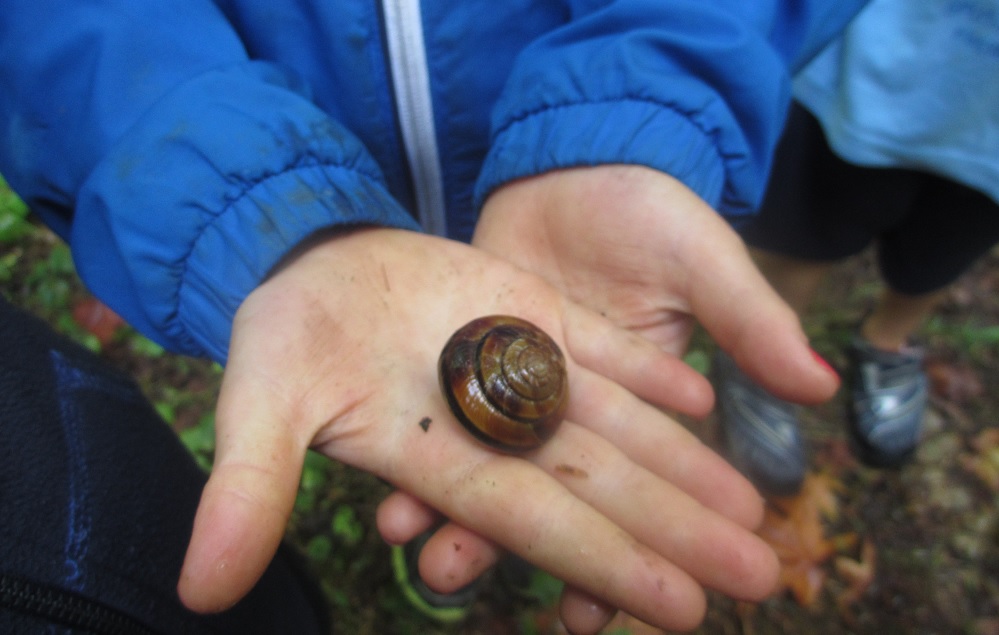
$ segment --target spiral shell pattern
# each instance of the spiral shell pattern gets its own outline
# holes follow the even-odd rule
[[[537,447],[552,436],[563,419],[568,401],[568,383],[564,356],[552,338],[530,322],[512,316],[488,316],[474,320],[454,333],[442,351],[439,363],[439,376],[442,391],[454,415],[473,435],[490,446],[510,452],[523,451]]]

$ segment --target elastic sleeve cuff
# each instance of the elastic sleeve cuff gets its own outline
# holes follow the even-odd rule
[[[559,169],[607,164],[636,164],[655,168],[676,177],[715,208],[720,203],[725,185],[725,166],[707,132],[700,129],[689,117],[661,104],[642,100],[617,100],[604,102],[576,104],[548,108],[515,120],[496,134],[476,188],[476,205],[481,206],[492,191],[512,180]],[[623,123],[630,123],[629,130],[622,127]]]
[[[178,292],[177,334],[192,350],[203,351],[218,362],[226,359],[234,314],[242,302],[294,246],[322,228],[364,225],[392,226],[418,230],[418,225],[378,183],[358,172],[338,166],[310,166],[297,168],[261,181],[224,209],[202,229],[192,246]]]
[[[378,167],[358,140],[307,100],[306,89],[275,66],[251,63],[211,72],[180,87],[155,106],[97,166],[84,185],[78,199],[71,240],[81,276],[94,292],[143,333],[173,351],[225,361],[235,310],[283,256],[298,243],[322,228],[365,224],[418,229],[416,221],[389,195]]]

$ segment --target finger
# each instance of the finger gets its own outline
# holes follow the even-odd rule
[[[443,523],[424,544],[419,557],[419,574],[424,583],[438,593],[452,593],[474,582],[498,561],[501,551],[494,543],[472,532],[452,523]],[[383,538],[391,544],[400,545],[408,542],[440,523],[440,514],[414,497],[398,490],[391,494],[380,504],[376,514],[376,524]]]
[[[707,601],[699,585],[680,568],[636,540],[537,467],[518,457],[499,455],[470,443],[461,433],[456,422],[441,421],[425,434],[413,438],[407,451],[426,457],[426,463],[438,467],[430,472],[397,462],[393,473],[396,484],[407,489],[420,488],[421,497],[458,524],[494,541],[566,582],[663,628],[689,629],[701,621]]]
[[[770,594],[776,583],[779,570],[773,551],[758,537],[729,519],[710,510],[659,477],[633,462],[605,439],[578,425],[568,425],[559,431],[556,443],[547,444],[537,451],[533,460],[548,471],[569,490],[641,542],[677,565],[703,585],[739,599],[758,600]]]
[[[203,493],[196,516],[191,540],[180,576],[178,592],[185,605],[196,612],[216,612],[231,607],[252,588],[270,563],[282,539],[295,499],[307,444],[291,435],[280,417],[273,415],[270,407],[274,402],[264,398],[251,398],[253,391],[237,396],[227,393],[223,387],[216,415],[216,461]]]
[[[379,505],[376,512],[376,526],[384,541],[393,545],[403,545],[429,529],[439,521],[439,514],[420,500],[404,492],[397,490],[387,496]]]
[[[620,384],[639,397],[661,407],[698,417],[704,417],[713,406],[713,392],[709,382],[680,359],[661,350],[641,335],[619,328],[609,321],[579,307],[570,305],[565,311],[564,334],[569,355],[581,365]]]
[[[568,418],[586,427],[612,443],[632,461],[672,484],[705,506],[750,529],[757,527],[763,518],[763,500],[749,481],[720,456],[684,427],[673,421],[655,408],[635,398],[620,386],[579,368],[571,377]]]
[[[472,583],[497,563],[502,553],[501,549],[494,543],[454,523],[444,523],[424,545],[419,558],[419,574],[424,583],[433,590],[439,593],[453,593]]]
[[[818,403],[831,397],[839,386],[839,377],[811,349],[796,314],[769,285],[753,263],[742,241],[718,218],[706,217],[704,221],[722,225],[714,230],[715,241],[711,249],[711,266],[690,266],[689,296],[692,312],[721,347],[728,352],[745,372],[779,397],[803,403]],[[703,260],[703,253],[694,256],[686,254],[687,258],[698,257]]]
[[[572,586],[565,586],[560,597],[559,610],[561,620],[566,629],[574,635],[597,635],[611,621],[616,613],[615,608],[593,596]]]

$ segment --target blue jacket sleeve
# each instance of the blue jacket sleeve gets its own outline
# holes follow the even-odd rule
[[[533,43],[520,54],[492,117],[492,146],[476,188],[476,199],[480,204],[493,189],[513,179],[558,168],[620,162],[651,166],[676,176],[722,213],[734,218],[752,212],[764,191],[773,150],[782,128],[790,94],[789,77],[844,27],[866,0],[713,0],[620,0],[616,1],[576,0],[571,21]]]
[[[4,176],[50,224],[70,240],[81,277],[94,292],[140,330],[172,350],[225,360],[232,318],[238,305],[291,247],[321,227],[366,223],[415,228],[417,223],[389,196],[377,165],[354,136],[313,105],[302,82],[281,67],[249,61],[242,45],[215,4],[207,0],[64,2],[52,0],[21,0],[5,3],[0,28],[0,120],[5,122],[1,148]]]

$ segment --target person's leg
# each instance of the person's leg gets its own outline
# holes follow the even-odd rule
[[[919,295],[910,295],[901,293],[890,288],[886,288],[879,298],[874,308],[859,327],[859,335],[876,348],[887,351],[898,352],[910,344],[914,335],[939,303],[946,295],[946,290],[940,290]]]
[[[176,585],[205,477],[176,437],[130,380],[94,355],[58,336],[46,324],[0,299],[0,633],[57,632],[84,633],[328,633],[328,618],[309,582],[286,554],[280,555],[248,598],[224,614],[209,616],[194,615],[179,603]]]
[[[750,251],[754,261],[761,272],[775,290],[801,318],[805,315],[820,286],[833,266],[831,262],[802,259],[751,247]]]
[[[764,276],[797,313],[803,316],[829,269],[838,261],[861,251],[872,242],[882,224],[895,213],[895,206],[903,202],[896,185],[843,162],[830,151],[818,122],[800,106],[793,107],[777,153],[768,191],[758,216],[740,231]],[[808,466],[806,444],[798,426],[799,407],[773,396],[748,379],[723,352],[715,357],[714,374],[718,398],[718,419],[728,459],[766,494],[785,495],[799,490]]]
[[[928,383],[923,366],[923,351],[914,343],[916,333],[946,293],[946,289],[999,240],[999,206],[985,195],[952,181],[922,173],[918,197],[908,214],[879,238],[879,262],[887,288],[872,311],[863,321],[851,348],[854,370],[851,392],[851,431],[861,458],[874,465],[891,466],[903,464],[918,447],[928,398]]]

